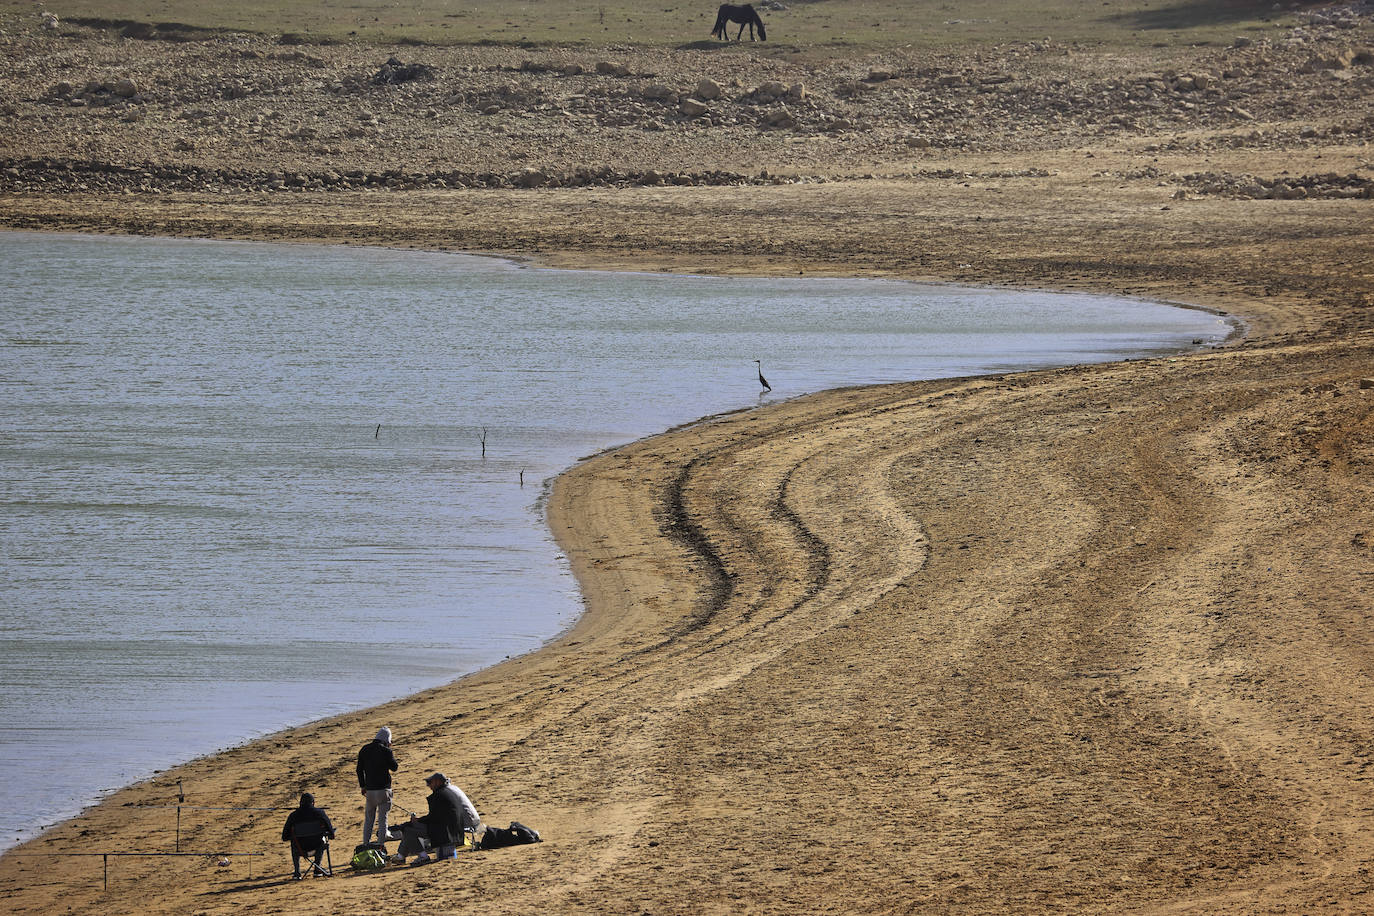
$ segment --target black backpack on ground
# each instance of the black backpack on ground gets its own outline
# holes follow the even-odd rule
[[[541,838],[538,832],[531,828],[518,822],[511,822],[509,828],[502,828],[487,826],[477,847],[482,850],[487,850],[519,845],[541,842]]]

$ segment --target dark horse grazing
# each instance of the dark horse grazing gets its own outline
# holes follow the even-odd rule
[[[758,40],[766,41],[765,25],[751,4],[740,5],[724,4],[719,7],[717,19],[711,33],[712,37],[719,35],[721,40],[728,40],[727,27],[727,22],[733,22],[740,25],[736,39],[739,40],[746,24],[751,32],[751,41],[755,40],[754,33],[755,25],[758,30]]]

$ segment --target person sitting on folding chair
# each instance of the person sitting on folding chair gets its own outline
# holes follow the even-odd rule
[[[311,873],[327,877],[332,875],[332,859],[328,868],[321,866],[321,858],[328,853],[328,840],[334,838],[335,832],[329,817],[323,809],[315,806],[315,799],[311,793],[303,793],[300,798],[299,806],[288,815],[282,831],[282,840],[290,843],[293,863],[293,878],[299,880],[303,877],[300,867],[301,859],[313,855]]]

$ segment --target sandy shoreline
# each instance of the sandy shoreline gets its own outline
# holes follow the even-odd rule
[[[210,749],[204,749],[194,753],[184,752],[175,759],[145,759],[140,771],[119,780],[108,780],[110,787],[80,800],[56,815],[48,814],[43,819],[47,822],[42,828],[30,830],[25,837],[11,840],[0,846],[0,854],[6,849],[31,839],[48,826],[65,821],[129,784],[141,782],[164,769],[176,767],[202,756],[211,756],[228,747],[264,739],[281,728],[295,728],[303,724],[297,721],[284,723],[243,736],[227,736]],[[1152,300],[1138,300],[1143,305],[1160,305],[1227,318],[1231,330],[1226,342],[1233,342],[1243,334],[1243,322],[1216,309],[1184,303],[1159,303]],[[752,408],[744,407],[697,417],[640,438],[646,438],[697,426],[722,419]],[[0,240],[8,233],[24,233],[36,239],[62,237],[91,239],[99,236],[52,232],[36,233],[30,230],[0,229]],[[489,253],[480,257],[491,259],[499,259],[505,263],[522,265],[531,269],[549,269],[529,257],[515,258],[508,255]],[[537,504],[541,511],[548,503],[548,493],[554,481],[551,476],[540,489],[541,495]],[[566,630],[571,629],[571,624],[555,632],[551,632],[543,640],[544,644],[554,643],[566,635]],[[275,246],[297,246],[306,245],[314,247],[316,243],[283,241],[269,243]],[[941,290],[940,284],[924,284],[918,287],[912,287],[913,291]],[[158,237],[136,236],[107,236],[102,237],[127,239],[144,238],[154,242]],[[437,685],[434,681],[412,686],[406,694],[419,689]],[[351,705],[359,712],[371,705],[373,701],[363,706],[356,702]],[[265,243],[246,241],[239,242],[246,245],[261,245]],[[769,395],[769,402],[784,400],[774,395]],[[948,285],[949,290],[963,290],[968,288]],[[604,451],[613,451],[621,445],[607,447]],[[392,251],[396,250],[377,247],[376,251]],[[455,678],[461,676],[456,672],[448,677]],[[354,250],[365,246],[350,245]],[[577,463],[589,460],[581,457]],[[571,465],[562,470],[571,470]]]
[[[327,191],[173,186],[220,151],[167,150],[157,117],[127,123],[62,109],[92,136],[81,154],[97,162],[178,161],[173,185],[109,190],[71,185],[66,166],[17,167],[0,199],[0,225],[13,228],[339,242],[515,254],[544,264],[728,274],[851,275],[1084,290],[1196,304],[1244,319],[1249,336],[1230,347],[1165,359],[835,391],[672,430],[594,457],[557,478],[549,498],[549,524],[579,577],[589,612],[548,648],[398,702],[290,730],[166,772],[114,795],[0,861],[0,897],[14,913],[368,912],[472,908],[487,912],[1300,912],[1368,909],[1374,733],[1374,508],[1374,388],[1374,212],[1367,197],[1244,197],[1186,176],[1368,175],[1367,122],[1350,120],[1360,81],[1301,76],[1301,56],[1278,51],[1244,58],[1258,140],[1220,119],[1224,96],[1159,110],[1117,130],[1109,107],[1038,126],[1028,142],[996,111],[963,146],[909,147],[886,108],[827,89],[823,67],[807,78],[821,97],[815,117],[873,118],[872,131],[846,135],[645,129],[620,148],[610,127],[570,137],[491,132],[501,155],[528,143],[571,144],[564,167],[602,142],[623,171],[667,155],[786,161],[825,175],[825,182]],[[362,813],[351,787],[353,753],[383,721],[399,735],[401,807],[423,807],[422,774],[438,767],[456,775],[492,824],[518,819],[546,833],[540,846],[471,855],[454,864],[290,884],[276,812],[183,816],[182,848],[267,852],[260,861],[120,859],[103,891],[101,861],[64,852],[167,849],[178,785],[191,805],[287,806],[306,788],[334,811],[345,859]],[[1128,72],[1131,62],[1064,56],[1011,74],[1036,92],[1060,91],[1037,67]],[[276,158],[308,164],[312,139],[241,145],[245,174]],[[64,135],[19,134],[9,158],[49,155]],[[745,86],[793,62],[740,58]],[[332,48],[300,67],[363,66]],[[955,91],[911,65],[910,90]],[[1190,67],[1230,64],[1225,52],[1188,51]],[[517,71],[543,93],[561,77]],[[491,70],[511,82],[517,61]]]
[[[989,908],[1150,908],[1204,899],[1208,911],[1253,911],[1282,884],[1297,901],[1365,893],[1358,822],[1338,821],[1342,857],[1318,856],[1334,839],[1290,812],[1317,779],[1323,809],[1358,798],[1363,776],[1276,767],[1286,749],[1265,714],[1297,720],[1314,684],[1289,672],[1266,706],[1224,672],[1239,661],[1275,676],[1293,663],[1248,621],[1224,637],[1248,648],[1223,657],[1182,608],[1236,608],[1271,591],[1270,566],[1231,571],[1240,581],[1205,581],[1232,551],[1273,550],[1295,530],[1325,555],[1321,576],[1292,571],[1285,585],[1301,595],[1342,559],[1357,585],[1370,516],[1359,488],[1332,493],[1331,442],[1346,443],[1338,462],[1368,461],[1369,400],[1353,383],[1372,363],[1374,340],[1367,331],[1345,341],[1255,346],[1139,363],[831,392],[679,429],[596,456],[557,478],[549,502],[549,522],[582,583],[589,612],[550,648],[397,703],[301,728],[175,769],[120,793],[23,850],[80,849],[94,835],[103,848],[163,848],[170,809],[129,806],[171,803],[180,779],[191,804],[287,804],[298,788],[326,786],[337,815],[357,805],[345,792],[356,736],[383,719],[406,736],[405,771],[460,771],[491,822],[534,822],[551,838],[537,849],[492,853],[432,872],[345,879],[301,893],[281,884],[272,858],[221,869],[208,860],[117,860],[110,893],[100,891],[100,859],[67,859],[58,875],[42,859],[4,858],[14,910],[48,912],[56,899],[109,912],[234,911],[264,893],[296,912],[330,912],[394,901],[477,900],[498,913],[527,908],[680,911],[677,887],[709,885],[724,905],[791,913],[816,899],[769,872],[864,882],[877,910],[908,905]],[[273,850],[277,814],[198,823],[186,812],[182,847]],[[1301,656],[1315,676],[1368,663],[1350,632]],[[1039,839],[1046,850],[1044,881],[1028,882],[996,852]],[[1274,486],[1299,513],[1278,542],[1270,520]],[[1051,662],[1046,647],[1092,634],[1098,644]],[[1297,726],[1285,740],[1349,744],[1352,738]],[[1082,805],[1118,823],[1104,835],[1082,830]],[[1242,480],[1282,463],[1225,500],[1210,491],[1221,479]],[[1359,696],[1336,695],[1326,710],[1360,721]],[[1239,526],[1245,537],[1189,535],[1192,527]],[[1108,744],[1085,769],[1075,743]],[[1273,432],[1230,439],[1256,416]],[[1184,810],[1199,822],[1165,830],[1158,824]],[[1010,680],[988,655],[1031,669]],[[402,785],[401,805],[422,807],[423,791]],[[815,803],[823,830],[791,812]],[[142,888],[170,873],[182,876],[150,897]],[[1008,834],[1007,818],[1050,807]],[[1341,538],[1321,533],[1329,516],[1342,519]],[[1078,784],[1064,799],[1035,786]],[[991,475],[970,489],[971,467]],[[1108,849],[1121,872],[1100,867]],[[1037,729],[1034,708],[1055,725]],[[1245,727],[1225,722],[1240,707]]]

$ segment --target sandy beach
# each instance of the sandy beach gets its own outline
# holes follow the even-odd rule
[[[1327,41],[1061,54],[1021,47],[934,58],[891,50],[853,64],[749,48],[703,63],[689,51],[458,49],[116,41],[96,28],[62,34],[7,22],[6,143],[0,169],[0,227],[308,241],[496,252],[561,266],[761,275],[861,275],[1114,293],[1218,310],[1245,329],[1229,346],[1164,359],[828,392],[688,426],[586,460],[554,482],[547,514],[587,599],[579,624],[543,650],[399,702],[295,729],[158,774],[0,857],[0,899],[12,913],[365,913],[469,909],[486,913],[1115,912],[1276,913],[1371,910],[1374,758],[1374,218],[1370,63],[1358,63],[1374,32],[1365,12]],[[408,173],[377,189],[379,135],[320,139],[338,93],[270,101],[287,131],[252,133],[255,91],[194,104],[229,114],[175,149],[155,98],[129,118],[114,88],[68,105],[121,54],[138,73],[172,72],[191,53],[204,83],[231,84],[243,59],[347,75],[373,73],[392,51],[472,82],[501,81],[508,113],[463,119],[471,135],[440,136],[422,100],[365,123],[407,149]],[[457,862],[292,883],[279,812],[204,808],[288,806],[309,789],[339,824],[338,866],[362,832],[353,755],[381,724],[396,732],[399,807],[424,811],[423,775],[440,768],[456,778],[492,825],[518,820],[543,832],[541,845],[463,854]],[[741,99],[708,129],[663,112],[611,124],[599,105],[572,135],[542,106],[572,70],[524,66],[527,58],[565,60],[629,59],[647,82],[689,86],[705,68]],[[788,109],[794,125],[740,123],[765,81],[809,87]],[[986,116],[937,109],[913,122],[911,98],[969,91]],[[1006,83],[946,77],[995,71],[1032,94],[1038,122],[1017,121]],[[181,849],[237,855],[109,859],[72,853],[171,851],[179,793]],[[1126,105],[1153,80],[1178,97],[1162,107]],[[1210,97],[1193,75],[1246,87]],[[1062,111],[1044,100],[1063,90],[1083,103]],[[1345,68],[1308,65],[1353,48]],[[547,161],[520,161],[516,148],[548,150]]]

